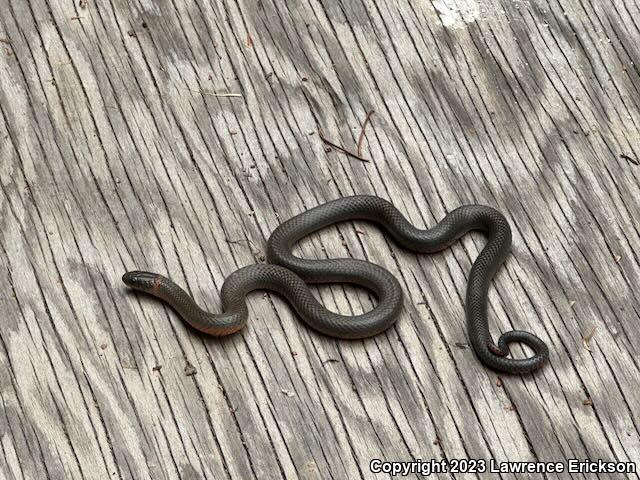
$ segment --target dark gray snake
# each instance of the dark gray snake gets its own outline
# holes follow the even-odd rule
[[[443,250],[467,232],[475,229],[486,233],[488,241],[471,268],[466,297],[466,316],[469,339],[475,353],[482,363],[496,371],[518,374],[536,370],[548,360],[548,348],[540,338],[526,331],[511,331],[501,335],[496,346],[489,332],[487,312],[488,291],[492,278],[510,250],[511,230],[504,216],[493,208],[477,205],[462,206],[452,211],[433,228],[424,230],[414,227],[391,203],[378,197],[361,195],[338,199],[311,209],[290,219],[276,228],[267,243],[267,263],[246,266],[229,275],[222,286],[221,295],[223,314],[213,314],[199,308],[191,296],[169,279],[154,273],[135,271],[123,275],[124,283],[134,289],[146,292],[167,302],[194,328],[215,336],[228,335],[241,329],[246,323],[248,312],[245,300],[248,293],[259,289],[272,290],[286,297],[301,318],[312,328],[329,336],[348,339],[364,338],[378,334],[394,324],[402,307],[402,291],[396,278],[384,268],[366,261],[348,258],[313,260],[296,257],[291,252],[293,245],[307,235],[335,223],[350,220],[368,220],[383,226],[402,247],[418,252],[430,253]],[[307,283],[344,283],[361,285],[377,295],[377,305],[369,312],[354,316],[343,316],[327,310],[310,292]],[[509,358],[509,343],[522,342],[534,350],[534,356],[522,359]]]

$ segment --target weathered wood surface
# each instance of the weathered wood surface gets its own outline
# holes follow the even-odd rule
[[[0,290],[2,321],[0,332],[0,478],[187,478],[379,478],[369,472],[369,459],[494,458],[501,460],[562,460],[570,457],[640,461],[639,350],[640,146],[640,6],[635,1],[553,0],[548,2],[452,0],[382,2],[371,0],[288,1],[0,0]],[[514,248],[491,293],[492,331],[525,328],[545,339],[551,348],[551,365],[534,375],[498,380],[475,360],[466,343],[462,304],[469,267],[484,239],[472,234],[442,254],[430,256],[405,253],[368,224],[341,224],[301,243],[304,256],[363,257],[390,269],[401,281],[406,294],[404,311],[395,328],[368,341],[338,341],[309,332],[277,295],[251,295],[249,327],[228,339],[205,338],[185,327],[174,314],[155,301],[126,292],[119,278],[126,269],[143,268],[168,273],[211,309],[218,309],[218,291],[227,273],[259,260],[267,237],[280,221],[324,201],[355,193],[373,193],[392,200],[418,226],[432,225],[460,203],[491,204],[507,214],[514,227]],[[372,306],[368,293],[338,285],[317,290],[329,308],[358,313]],[[366,112],[374,110],[360,153],[368,164],[326,148],[316,132],[354,152]],[[596,328],[587,350],[581,340]],[[242,97],[215,97],[213,93],[240,93]]]

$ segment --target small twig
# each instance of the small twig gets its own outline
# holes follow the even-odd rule
[[[627,155],[623,154],[621,154],[620,157],[621,158],[626,160],[631,163],[635,165],[640,165],[640,162],[637,160]]]
[[[361,157],[341,147],[326,139],[322,134],[320,130],[318,130],[318,135],[321,140],[324,143],[348,156],[363,162],[369,163],[369,160]]]
[[[247,242],[247,240],[243,239],[233,239],[225,238],[225,241],[230,244],[239,244],[245,242]]]
[[[583,336],[582,341],[584,347],[587,351],[591,352],[589,344],[593,337],[597,328],[597,326],[593,326],[590,331],[587,335]]]
[[[361,149],[365,134],[365,130],[369,122],[371,117],[374,112],[375,111],[371,110],[367,114],[363,123],[361,131],[358,139],[357,146],[357,155],[360,156],[361,154]]]
[[[201,90],[191,89],[187,89],[193,92],[198,93],[205,95],[208,95],[216,97],[242,97],[242,94],[236,93],[218,93],[205,91]]]
[[[251,248],[255,250],[255,245],[251,239],[233,239],[225,238],[225,241],[229,244],[237,244],[246,243]]]
[[[328,358],[323,361],[322,362],[323,366],[324,365],[328,363],[335,363],[339,362],[339,360],[334,358]]]

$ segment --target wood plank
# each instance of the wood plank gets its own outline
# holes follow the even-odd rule
[[[638,3],[555,0],[548,2],[445,0],[418,2],[245,0],[234,2],[0,0],[0,301],[5,320],[0,333],[0,478],[41,478],[381,478],[368,470],[371,458],[393,460],[470,458],[553,461],[581,458],[640,462],[639,370],[640,300],[640,220]],[[339,341],[310,332],[276,294],[251,294],[249,326],[227,339],[206,338],[185,327],[174,313],[150,299],[127,292],[119,277],[134,267],[167,273],[212,310],[219,310],[219,289],[229,272],[263,259],[264,242],[280,222],[308,208],[340,196],[366,193],[388,198],[417,225],[427,228],[462,203],[492,204],[507,215],[514,229],[514,251],[498,274],[489,298],[493,332],[524,328],[545,339],[551,350],[551,365],[531,376],[499,378],[476,361],[466,343],[463,303],[468,271],[484,240],[474,233],[441,254],[429,256],[404,252],[373,226],[359,222],[336,225],[300,243],[298,253],[310,258],[354,256],[378,263],[399,278],[406,294],[404,311],[394,329],[366,341]],[[313,290],[332,311],[359,313],[373,306],[367,291],[337,284]],[[365,117],[372,110],[359,161],[323,143],[318,134],[355,153]],[[581,339],[596,329],[587,350]]]

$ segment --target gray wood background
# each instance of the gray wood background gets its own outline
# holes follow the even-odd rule
[[[386,478],[369,472],[371,458],[393,460],[470,458],[555,461],[573,457],[640,462],[639,338],[640,334],[640,142],[640,5],[635,1],[321,0],[0,0],[0,476],[7,479],[249,479]],[[492,205],[506,213],[514,228],[514,251],[498,274],[490,296],[492,330],[529,329],[549,343],[552,363],[534,375],[500,378],[477,362],[466,344],[463,303],[467,274],[484,239],[471,234],[443,253],[430,256],[404,252],[370,224],[340,224],[301,243],[301,255],[364,258],[386,267],[400,279],[406,294],[404,311],[394,329],[367,341],[342,341],[320,336],[306,328],[277,295],[252,294],[248,328],[226,339],[206,338],[185,327],[175,314],[151,299],[128,293],[119,279],[126,269],[143,268],[169,274],[212,310],[219,309],[219,289],[226,275],[241,266],[262,260],[264,240],[281,221],[324,201],[355,193],[377,194],[394,202],[417,226],[431,226],[458,205],[474,202]],[[329,308],[345,313],[371,308],[368,292],[338,285],[315,290]],[[318,134],[354,153],[365,117],[373,111],[361,145],[360,161],[324,144]]]

